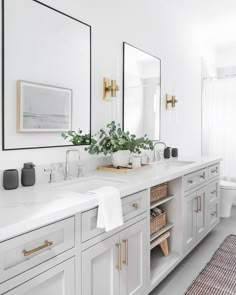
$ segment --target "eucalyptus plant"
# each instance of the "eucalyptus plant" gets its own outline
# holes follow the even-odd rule
[[[62,136],[65,140],[69,139],[69,143],[70,142],[74,145],[90,145],[91,141],[91,135],[89,134],[83,134],[83,132],[80,128],[77,132],[75,131],[69,131],[61,134]]]
[[[128,150],[132,153],[138,153],[140,154],[142,150],[149,150],[149,149],[153,150],[153,143],[145,134],[142,138],[137,138],[136,135],[132,134],[128,131],[123,131],[118,123],[117,126],[114,120],[107,125],[105,129],[101,128],[99,132],[92,137],[90,146],[85,148],[90,154],[102,154],[107,155],[119,151],[124,150]]]

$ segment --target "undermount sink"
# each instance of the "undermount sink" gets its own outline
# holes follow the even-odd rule
[[[181,167],[195,163],[191,161],[180,161],[176,160],[176,161],[167,160],[162,162],[156,162],[152,164],[157,165],[163,168],[179,167]]]
[[[183,166],[192,164],[195,162],[189,161],[171,161],[167,163],[168,165],[173,166]]]
[[[83,194],[87,193],[89,191],[93,190],[98,189],[104,186],[112,186],[118,188],[124,183],[125,183],[125,180],[116,179],[118,180],[102,177],[88,177],[86,178],[80,179],[79,181],[75,182],[69,182],[61,185],[59,188],[69,191]]]

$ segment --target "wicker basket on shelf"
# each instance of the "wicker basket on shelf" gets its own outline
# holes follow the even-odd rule
[[[153,203],[163,198],[167,197],[168,192],[167,183],[163,183],[163,184],[158,185],[151,188],[151,191],[150,202]]]
[[[163,212],[163,213],[155,217],[150,220],[150,232],[151,236],[153,234],[165,226],[167,222],[166,213],[167,212]]]

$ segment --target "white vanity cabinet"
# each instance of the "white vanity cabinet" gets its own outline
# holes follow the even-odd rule
[[[184,252],[186,252],[196,245],[210,230],[216,226],[219,221],[219,202],[220,204],[219,195],[219,163],[211,166],[200,170],[183,177],[183,186],[185,194],[183,202],[184,220],[183,219],[184,233],[183,248]],[[189,190],[192,192],[188,194],[189,187],[193,186],[193,182],[195,186],[198,185],[195,189]],[[199,179],[195,183],[191,180],[195,178]]]
[[[53,223],[18,236],[0,243],[0,294],[15,295],[46,295],[50,294],[63,295],[76,295],[75,271],[76,261],[74,249],[75,245],[75,217],[73,216],[63,220]]]
[[[147,229],[148,227],[147,220],[145,219],[124,230],[120,234],[120,241],[122,245],[122,264],[123,262],[122,270],[120,273],[121,278],[120,283],[120,295],[138,295],[143,293],[147,287],[147,269],[148,253],[146,245],[147,245]]]
[[[208,193],[207,208],[207,225],[209,229],[211,229],[215,227],[219,221],[220,219],[220,211],[219,213],[220,205],[220,197],[219,199],[220,193],[220,184],[218,179],[215,180],[209,183],[208,189],[209,189]],[[217,170],[211,169],[214,171],[219,171]]]
[[[154,203],[167,213],[167,227],[162,228],[157,237],[161,236],[165,231],[171,231],[168,239],[169,249],[169,255],[165,257],[158,246],[150,251],[150,190],[148,185],[158,185],[160,179],[151,178],[147,186],[143,186],[122,198],[124,225],[107,232],[97,228],[97,219],[98,209],[95,202],[93,207],[88,206],[82,211],[53,223],[49,223],[0,242],[0,295],[113,295],[148,295],[174,268],[219,222],[220,197],[219,176],[220,168],[219,164],[215,161],[210,164],[202,164],[186,171],[185,176],[182,171],[178,177],[172,178],[168,176],[168,196]]]
[[[24,234],[0,243],[0,283],[8,279],[32,268],[56,256],[73,248],[75,244],[74,237],[74,217],[71,217]]]
[[[86,250],[82,254],[82,294],[105,295],[119,295],[119,272],[117,268],[116,268],[119,262],[118,260],[120,256],[121,249],[119,249],[119,235],[117,234],[97,244]]]
[[[199,240],[204,236],[207,230],[206,209],[206,202],[208,190],[207,186],[206,186],[192,193],[184,198],[183,206],[184,208],[184,249],[187,250],[190,248]]]
[[[50,295],[48,294],[57,295],[75,295],[75,274],[74,270],[75,268],[75,264],[74,257],[68,260],[29,280],[22,284],[3,294],[6,295]]]
[[[220,219],[220,182],[219,178],[220,174],[220,167],[219,163],[218,163],[209,167],[208,172],[209,170],[209,182],[208,186],[207,207],[207,226],[209,232],[211,230],[219,223]]]
[[[197,198],[197,206],[196,215],[197,223],[196,221],[197,231],[197,240],[201,240],[205,235],[207,231],[207,221],[206,210],[207,210],[206,206],[206,202],[207,198],[208,190],[207,186],[204,187],[196,192]]]
[[[209,229],[211,229],[215,227],[219,221],[220,217],[219,216],[219,202],[216,202],[215,204],[208,209],[207,220],[207,224]]]
[[[82,294],[87,295],[142,295],[147,288],[147,257],[148,253],[147,248],[147,242],[148,238],[147,229],[147,220],[146,218],[140,221],[107,239],[93,246],[82,253]]]
[[[203,168],[205,169],[198,170],[189,174],[184,176],[183,181],[184,192],[185,192],[203,184],[207,181],[207,168]]]
[[[147,211],[147,190],[144,190],[122,198],[122,207],[124,222],[126,222],[135,217]],[[97,228],[97,222],[98,208],[94,208],[94,209],[83,212],[81,217],[82,229],[81,228],[82,234],[82,242],[85,242],[91,239],[104,233],[104,229],[101,229]]]
[[[184,200],[183,207],[183,216],[184,218],[183,223],[184,239],[183,244],[184,250],[191,248],[196,242],[197,238],[196,232],[197,232],[196,222],[197,204],[197,200],[196,193],[194,192],[186,197]]]

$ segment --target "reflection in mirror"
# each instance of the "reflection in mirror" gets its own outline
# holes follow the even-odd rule
[[[161,60],[124,42],[123,48],[124,52],[123,59],[124,57],[123,98],[123,103],[124,111],[123,124],[124,130],[128,130],[139,137],[143,136],[145,133],[151,140],[160,140],[160,106],[161,84]]]
[[[90,134],[91,124],[90,112],[91,100],[91,27],[78,20],[40,2],[35,0],[3,0],[4,31],[3,46],[4,51],[3,60],[4,71],[3,78],[4,91],[3,96],[3,149],[7,150],[71,145],[71,143],[64,140],[61,133],[71,130],[82,130],[86,134]]]

